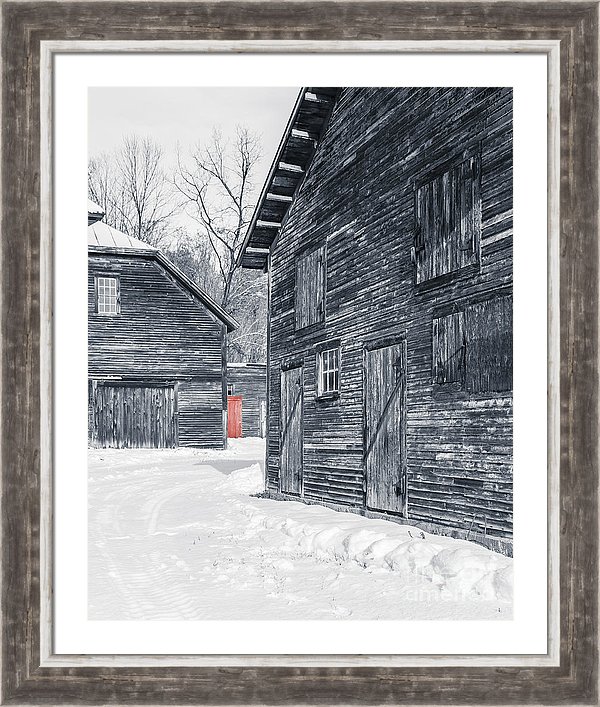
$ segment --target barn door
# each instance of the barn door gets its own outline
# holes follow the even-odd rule
[[[280,489],[282,493],[302,494],[303,442],[303,368],[299,366],[281,372],[281,421],[280,444]]]
[[[400,342],[392,345],[365,350],[365,448],[366,504],[370,509],[397,512],[405,512],[406,497],[405,408],[405,395],[406,365],[405,342]]]
[[[91,436],[94,443],[102,447],[131,448],[146,447],[177,447],[176,395],[173,385],[141,385],[99,384],[92,387],[94,393],[92,416],[93,431]]]

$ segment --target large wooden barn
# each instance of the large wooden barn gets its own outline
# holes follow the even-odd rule
[[[472,539],[510,554],[512,542],[512,90],[505,88],[307,88],[301,91],[266,182],[246,238],[241,260],[244,266],[269,271],[267,492],[276,498],[297,498],[371,515],[382,514],[429,530]]]
[[[179,446],[224,447],[227,437],[226,338],[236,325],[235,321],[156,249],[116,230],[101,221],[102,210],[91,202],[88,208],[88,315],[89,444],[101,447],[174,447]]]

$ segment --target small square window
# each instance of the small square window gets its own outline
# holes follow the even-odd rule
[[[120,310],[119,285],[119,280],[115,277],[98,276],[96,279],[96,312],[100,314],[106,314],[111,315],[118,314]]]
[[[339,394],[340,386],[340,359],[339,348],[336,347],[322,351],[318,354],[318,395],[323,396]]]
[[[234,384],[230,383],[228,384],[227,385],[227,395],[229,396],[233,396],[234,394]]]

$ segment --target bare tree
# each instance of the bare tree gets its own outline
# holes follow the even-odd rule
[[[268,301],[266,275],[252,271],[240,271],[235,277],[231,295],[229,309],[240,323],[240,327],[229,337],[228,352],[229,361],[265,362],[266,358],[266,325]]]
[[[266,356],[266,320],[267,294],[266,277],[240,269],[237,262],[255,203],[254,177],[261,155],[259,138],[244,128],[238,127],[232,141],[225,140],[218,131],[214,131],[209,145],[196,147],[186,164],[179,154],[174,183],[183,198],[185,210],[198,223],[201,235],[209,245],[220,283],[220,304],[239,320],[240,326],[229,338],[228,360],[233,361],[264,361]]]
[[[88,168],[88,189],[90,198],[100,205],[105,212],[106,223],[132,236],[157,247],[164,245],[170,229],[170,220],[176,209],[172,192],[172,186],[162,167],[162,148],[147,137],[129,136],[124,139],[121,148],[112,155],[104,154],[90,160]]]
[[[183,163],[180,154],[174,181],[176,187],[183,197],[186,210],[198,223],[215,256],[222,284],[221,303],[226,308],[230,303],[234,281],[238,268],[237,261],[246,231],[254,206],[252,199],[254,191],[253,175],[260,158],[260,141],[246,129],[238,127],[233,142],[226,141],[218,131],[214,131],[210,145],[195,148],[191,156],[191,166]]]
[[[220,277],[216,265],[214,253],[205,239],[197,233],[191,233],[183,227],[178,227],[171,239],[171,244],[166,253],[170,260],[215,301],[220,301],[221,291]]]

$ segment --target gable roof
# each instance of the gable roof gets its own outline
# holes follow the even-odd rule
[[[257,204],[243,244],[238,262],[245,268],[267,270],[269,250],[284,222],[290,207],[321,140],[341,89],[332,87],[328,88],[302,87],[285,130]]]
[[[230,315],[161,252],[152,246],[117,230],[103,223],[96,222],[88,226],[88,253],[112,255],[122,255],[137,256],[152,259],[159,263],[181,287],[198,300],[218,319],[227,327],[228,332],[235,330],[240,324]]]

